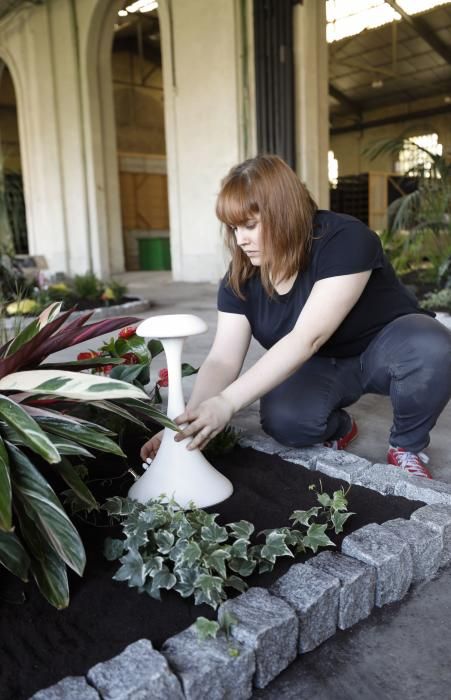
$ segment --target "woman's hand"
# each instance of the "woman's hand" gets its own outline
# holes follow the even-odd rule
[[[178,433],[175,438],[176,441],[181,441],[189,437],[193,438],[187,447],[189,451],[197,448],[202,449],[207,445],[210,440],[214,437],[227,425],[234,413],[233,406],[220,394],[200,403],[198,407],[194,409],[186,409],[184,413],[177,417],[174,422],[180,425],[186,424],[182,432]]]
[[[153,460],[155,458],[162,441],[164,430],[162,430],[156,434],[142,446],[140,453],[141,457],[144,463],[148,457]]]

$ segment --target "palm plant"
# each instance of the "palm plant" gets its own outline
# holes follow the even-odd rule
[[[405,256],[410,252],[420,258],[426,246],[439,262],[451,253],[451,164],[441,155],[437,155],[426,148],[415,143],[406,136],[402,134],[400,137],[378,141],[363,152],[372,160],[381,155],[396,154],[407,145],[419,154],[425,154],[428,158],[430,167],[427,168],[419,162],[415,168],[404,174],[416,176],[417,180],[417,189],[398,198],[391,203],[388,209],[389,228],[384,239],[395,245],[399,241],[398,252]],[[400,242],[400,232],[409,232]]]
[[[110,412],[147,429],[139,416],[148,416],[162,424],[178,428],[150,403],[147,395],[141,388],[117,379],[74,371],[112,363],[112,359],[99,357],[68,363],[42,363],[50,354],[138,321],[134,317],[108,319],[87,325],[91,313],[87,313],[69,322],[73,309],[60,314],[61,303],[54,303],[15,337],[0,348],[0,564],[24,581],[32,574],[40,590],[50,603],[58,608],[67,607],[69,600],[67,565],[81,576],[87,559],[80,536],[46,477],[49,467],[66,483],[88,510],[98,507],[95,498],[74,467],[73,460],[93,458],[92,449],[126,457],[108,428],[67,414],[63,408],[87,402],[98,409]],[[49,407],[49,398],[58,398],[57,410]],[[119,364],[123,361],[119,358],[114,363]]]

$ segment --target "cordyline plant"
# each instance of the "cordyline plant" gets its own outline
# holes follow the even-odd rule
[[[242,577],[249,577],[255,570],[261,573],[272,570],[278,557],[286,556],[293,557],[310,549],[316,554],[319,547],[335,546],[326,532],[332,529],[337,533],[342,532],[344,524],[353,513],[347,511],[347,493],[340,489],[331,496],[323,492],[316,494],[319,505],[306,510],[296,510],[291,515],[292,526],[263,531],[258,535],[264,538],[264,543],[253,542],[254,524],[244,520],[220,526],[216,521],[218,515],[196,508],[194,502],[186,512],[173,500],[168,501],[164,496],[142,504],[127,498],[115,497],[107,500],[103,508],[121,522],[125,539],[106,539],[104,553],[108,560],[120,559],[121,566],[113,577],[119,581],[127,581],[129,585],[159,600],[161,589],[172,589],[184,597],[194,596],[195,605],[205,603],[215,608],[227,597],[225,588],[233,588],[243,592],[248,587]],[[315,484],[309,488],[315,490]]]
[[[138,321],[132,317],[108,319],[89,324],[90,312],[68,321],[74,309],[60,313],[61,303],[54,303],[15,337],[0,348],[0,564],[24,581],[32,574],[41,592],[53,606],[61,609],[69,604],[69,593],[66,565],[82,576],[86,559],[84,548],[79,535],[45,476],[46,462],[85,505],[87,510],[99,508],[97,502],[73,465],[73,461],[93,457],[92,449],[126,457],[113,438],[114,433],[102,426],[68,415],[64,411],[79,402],[88,403],[147,429],[139,416],[147,416],[176,430],[175,425],[151,404],[143,390],[124,381],[79,372],[113,360],[96,357],[86,361],[42,363],[50,354]]]

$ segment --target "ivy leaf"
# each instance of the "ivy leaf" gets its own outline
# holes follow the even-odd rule
[[[241,538],[236,540],[233,544],[230,549],[230,553],[231,557],[236,558],[248,559],[248,540],[244,539],[245,538]]]
[[[224,580],[224,586],[233,588],[241,592],[245,592],[248,588],[248,586],[245,581],[243,581],[240,577],[232,575]]]
[[[146,578],[148,576],[155,577],[156,573],[162,570],[164,565],[164,558],[160,556],[151,556],[143,559],[145,568],[144,570]]]
[[[160,589],[164,589],[168,590],[174,587],[177,581],[176,576],[172,573],[167,570],[162,570],[157,572],[153,578],[152,583],[151,589],[153,594],[158,594],[158,599],[160,599]],[[157,595],[152,595],[152,597],[157,597]]]
[[[304,539],[304,545],[310,548],[315,554],[319,547],[335,546],[335,544],[333,543],[325,532],[327,527],[327,523],[325,524],[311,524]]]
[[[209,605],[215,610],[221,602],[226,598],[225,594],[214,589],[207,592],[205,592],[199,589],[195,589],[194,594],[195,605],[199,605],[204,603]]]
[[[252,560],[241,558],[234,558],[229,560],[229,568],[233,571],[241,575],[246,577],[251,575],[255,569],[256,563],[254,560]]]
[[[339,490],[334,492],[331,507],[335,510],[339,511],[347,509],[348,501],[342,489]]]
[[[232,627],[238,623],[238,619],[231,613],[226,609],[222,609],[219,613],[219,620],[221,628],[224,632],[228,640],[230,638],[231,632]]]
[[[186,568],[182,567],[174,570],[177,576],[178,581],[174,588],[182,597],[186,598],[193,594],[195,586],[196,581],[199,575],[199,568]]]
[[[201,527],[201,535],[203,540],[207,542],[220,543],[226,541],[228,538],[228,534],[226,528],[220,526],[213,522],[211,525]]]
[[[143,586],[145,582],[145,569],[143,560],[139,552],[131,550],[127,554],[120,559],[122,565],[113,577],[114,580],[121,581],[128,581],[128,587],[139,586]]]
[[[232,531],[234,538],[247,540],[248,542],[255,529],[254,524],[244,520],[243,520],[229,524],[229,527]]]
[[[338,511],[332,512],[331,518],[334,528],[336,534],[343,532],[343,526],[349,517],[356,513],[350,512],[343,513]]]
[[[174,542],[174,535],[170,532],[166,530],[159,530],[154,536],[154,538],[158,548],[158,551],[162,554],[168,554],[171,550],[173,546]]]
[[[181,560],[186,566],[190,567],[201,559],[202,553],[201,549],[196,542],[190,542],[184,549],[181,555]]]
[[[317,499],[320,504],[324,507],[326,508],[331,506],[333,502],[332,498],[326,493],[324,492],[325,493],[321,493],[317,494]]]
[[[116,496],[111,498],[110,498],[103,504],[102,509],[106,510],[108,514],[113,516],[116,515],[125,516],[131,514],[135,510],[137,503],[131,499]]]
[[[124,541],[119,539],[115,539],[108,537],[104,543],[104,548],[103,552],[105,557],[108,561],[112,561],[117,559],[121,557],[123,553],[124,549]]]
[[[225,561],[230,559],[230,553],[226,549],[220,548],[214,551],[206,557],[204,561],[206,566],[208,566],[216,571],[225,579],[227,575]]]
[[[202,641],[205,641],[208,637],[212,638],[216,638],[218,632],[220,628],[220,626],[218,622],[208,619],[204,617],[198,617],[195,622],[195,626],[197,634]]]
[[[294,556],[290,549],[285,545],[285,534],[276,532],[273,532],[268,535],[266,539],[266,544],[262,546],[261,553],[262,557],[272,563],[275,563],[277,556]]]
[[[189,544],[188,540],[182,539],[178,540],[170,552],[169,551],[168,558],[172,561],[178,563],[183,561],[184,553]]]
[[[310,524],[310,520],[312,517],[316,517],[321,510],[319,507],[313,507],[308,510],[296,510],[289,516],[289,520],[293,520],[293,525],[300,524],[308,527]]]

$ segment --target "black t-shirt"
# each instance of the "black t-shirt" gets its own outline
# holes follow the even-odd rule
[[[361,354],[380,330],[395,318],[412,313],[422,313],[415,296],[401,283],[383,252],[379,237],[359,220],[351,216],[320,209],[315,215],[313,225],[313,239],[309,263],[306,270],[298,275],[290,291],[281,295],[275,293],[271,300],[261,283],[259,270],[241,287],[246,300],[240,299],[229,286],[226,275],[221,282],[218,293],[218,310],[231,313],[245,314],[250,324],[253,336],[267,349],[292,330],[316,281],[326,278],[372,270],[369,280],[360,298],[335,332],[316,354],[323,356],[336,357],[349,357]]]

